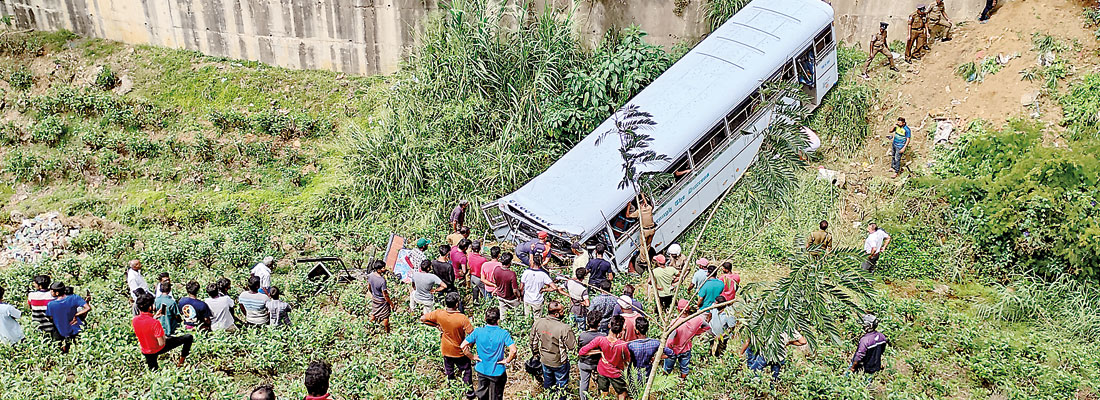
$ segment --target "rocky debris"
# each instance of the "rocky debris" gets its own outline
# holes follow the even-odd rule
[[[41,214],[33,218],[23,218],[13,234],[4,239],[2,252],[0,252],[0,266],[5,266],[17,262],[36,263],[62,254],[72,238],[76,237],[80,231],[79,227],[65,226],[57,212]]]

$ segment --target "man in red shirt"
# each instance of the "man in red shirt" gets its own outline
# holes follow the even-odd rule
[[[610,389],[614,389],[619,400],[626,400],[628,396],[626,381],[623,374],[630,357],[630,353],[626,342],[618,337],[623,333],[625,319],[620,315],[613,316],[609,325],[610,333],[606,336],[597,337],[588,344],[580,349],[579,355],[584,356],[597,350],[602,354],[597,367],[598,376],[596,380],[599,392],[610,394]]]
[[[190,334],[167,338],[159,320],[153,317],[152,312],[155,299],[150,293],[144,293],[137,298],[136,303],[140,312],[132,321],[133,329],[138,340],[140,349],[150,370],[159,370],[158,357],[177,347],[182,346],[181,355],[177,364],[182,367],[193,343],[193,338]]]
[[[501,319],[505,319],[510,310],[515,310],[521,303],[517,274],[510,269],[512,261],[512,254],[507,252],[501,256],[500,261],[502,265],[496,269],[494,280],[497,286],[495,294],[498,299],[498,303]]]
[[[681,380],[685,379],[690,371],[691,351],[694,338],[699,335],[712,329],[709,324],[710,313],[704,313],[688,320],[674,330],[667,340],[667,347],[672,353],[664,362],[663,370],[667,373],[671,373],[674,367],[679,366]],[[684,299],[680,299],[677,307],[681,314],[671,323],[675,325],[695,313],[696,307]]]
[[[488,299],[488,293],[481,277],[483,265],[488,261],[480,252],[482,248],[480,241],[474,241],[470,246],[469,252],[467,254],[467,266],[469,267],[470,281],[473,286],[473,292],[474,300],[484,299]]]

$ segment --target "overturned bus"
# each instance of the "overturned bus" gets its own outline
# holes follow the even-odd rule
[[[659,252],[668,246],[730,186],[736,183],[755,159],[763,138],[761,132],[770,126],[774,113],[761,89],[772,82],[786,80],[800,84],[812,104],[804,104],[808,108],[816,107],[838,79],[836,44],[833,29],[833,9],[821,0],[756,0],[751,2],[628,102],[649,113],[657,123],[649,133],[653,138],[649,148],[670,157],[672,161],[641,166],[638,173],[682,172],[651,200],[656,228],[650,247]],[[628,207],[636,207],[633,188],[618,189],[623,173],[617,143],[594,144],[598,136],[614,127],[613,115],[539,176],[516,191],[481,207],[498,240],[520,243],[532,239],[540,229],[549,232],[553,255],[566,259],[572,243],[606,244],[617,271],[625,268],[638,251],[640,231],[638,220],[627,217]]]

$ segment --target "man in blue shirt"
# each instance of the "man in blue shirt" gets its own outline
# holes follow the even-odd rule
[[[606,245],[602,243],[598,243],[595,247],[590,260],[585,267],[588,271],[589,277],[589,284],[593,286],[598,286],[601,281],[609,281],[613,280],[614,276],[610,262],[605,259],[607,250]]]
[[[910,141],[911,131],[904,118],[899,117],[896,127],[892,129],[892,144],[891,148],[892,152],[892,170],[894,171],[893,178],[896,178],[900,172],[902,156],[906,149]]]
[[[52,334],[54,339],[61,342],[61,350],[63,354],[68,352],[72,341],[81,330],[83,323],[83,317],[91,310],[91,306],[81,297],[71,293],[69,288],[60,282],[55,282],[49,287],[56,299],[47,304],[46,315],[54,322],[54,330]]]
[[[499,327],[500,313],[498,308],[490,308],[486,311],[485,318],[486,326],[477,328],[466,337],[461,345],[464,354],[476,363],[474,369],[478,375],[478,387],[475,393],[478,399],[499,400],[504,400],[504,390],[507,380],[506,367],[514,360],[517,350],[513,339],[507,331]],[[476,344],[476,354],[470,350]],[[507,356],[504,355],[507,348]]]

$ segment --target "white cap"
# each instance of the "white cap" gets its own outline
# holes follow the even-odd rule
[[[262,260],[262,264],[269,267],[273,264],[274,260],[275,259],[271,256],[267,256]]]
[[[621,308],[625,310],[626,309],[633,309],[633,305],[632,300],[629,296],[623,295],[618,298],[618,303],[620,307]]]
[[[673,244],[668,247],[667,252],[670,255],[681,255],[681,246],[678,244]]]

